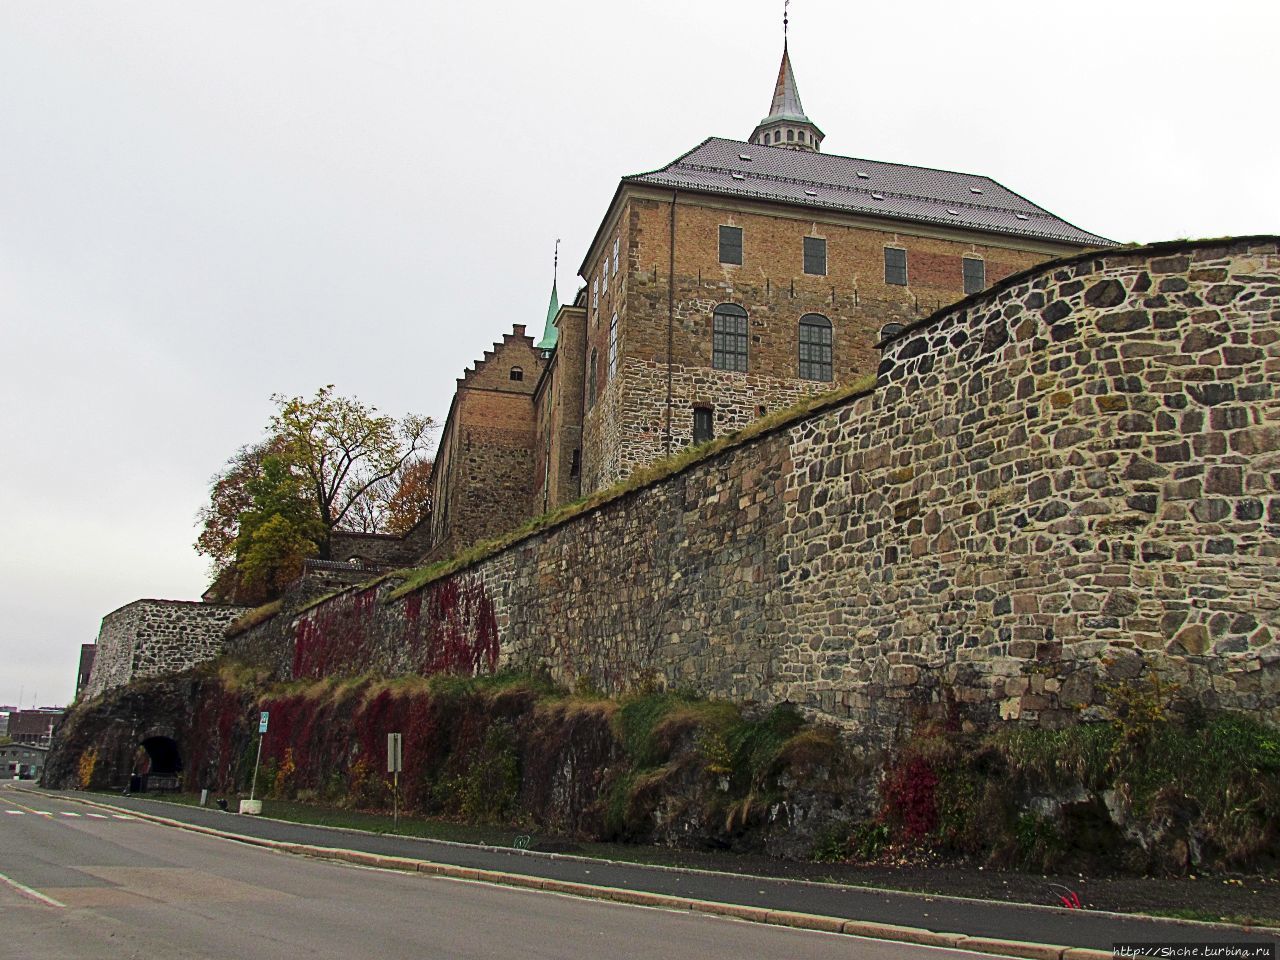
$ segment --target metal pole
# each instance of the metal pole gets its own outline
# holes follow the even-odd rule
[[[397,769],[393,776],[394,783],[393,792],[393,832],[398,832],[398,784],[399,770]]]
[[[251,787],[250,801],[254,800],[254,794],[256,790],[256,781],[264,736],[260,733],[258,747]]]

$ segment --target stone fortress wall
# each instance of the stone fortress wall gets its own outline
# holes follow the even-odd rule
[[[87,699],[136,679],[183,670],[215,658],[223,651],[225,628],[248,608],[241,606],[170,600],[141,599],[121,607],[103,618],[90,677],[82,695]]]
[[[344,593],[291,619],[279,617],[233,640],[233,652],[271,663],[283,678],[380,671],[539,669],[613,693],[646,684],[693,685],[712,695],[766,703],[786,700],[869,733],[888,735],[922,715],[1035,722],[1052,726],[1099,714],[1108,688],[1158,674],[1208,705],[1243,709],[1280,723],[1280,245],[1276,237],[1169,244],[1083,255],[1022,273],[923,320],[884,344],[877,387],[809,414],[544,531],[402,597],[389,582]]]

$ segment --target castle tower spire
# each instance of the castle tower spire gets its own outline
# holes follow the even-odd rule
[[[558,261],[558,247],[560,240],[555,240],[555,252],[553,262],[553,283],[546,318],[544,330],[541,338],[535,346],[535,349],[549,353],[554,350],[558,341],[558,330],[554,322],[559,309],[559,305],[557,289]]]
[[[750,138],[750,142],[814,152],[819,150],[824,134],[804,113],[789,56],[787,32],[789,21],[786,9],[791,0],[784,0],[784,47],[778,75],[768,115],[757,125]]]

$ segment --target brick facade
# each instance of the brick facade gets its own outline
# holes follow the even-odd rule
[[[583,387],[586,311],[583,306],[562,306],[555,320],[558,331],[557,345],[540,380],[533,399],[537,421],[531,515],[539,515],[578,498],[581,491],[581,463]]]
[[[964,296],[963,260],[982,261],[987,287],[1019,270],[1079,249],[1078,245],[919,225],[881,223],[832,211],[681,192],[674,194],[628,184],[621,189],[582,268],[588,288],[582,492],[603,488],[691,442],[695,407],[710,408],[716,434],[735,430],[771,410],[875,371],[880,330],[888,323],[908,323]],[[711,317],[717,304],[737,304],[748,314],[748,359],[746,373],[714,369]],[[832,323],[832,382],[800,378],[798,350],[799,320],[814,313]],[[741,264],[720,263],[720,226],[742,229]],[[886,283],[885,247],[906,251],[906,285]],[[825,273],[805,273],[804,238],[825,240]],[[611,323],[617,313],[617,360],[610,372]],[[595,403],[590,403],[592,374],[597,385]]]
[[[432,475],[433,503],[430,558],[438,558],[513,528],[530,515],[534,487],[536,423],[532,398],[546,360],[519,324],[457,381],[457,390],[440,439]]]

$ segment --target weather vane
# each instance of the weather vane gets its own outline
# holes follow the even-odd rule
[[[553,283],[558,273],[558,247],[560,242],[560,238],[557,238],[555,242],[555,248],[553,264]]]
[[[783,20],[784,26],[784,40],[786,39],[789,21],[788,16],[788,8],[791,0],[784,0],[784,16]]]

